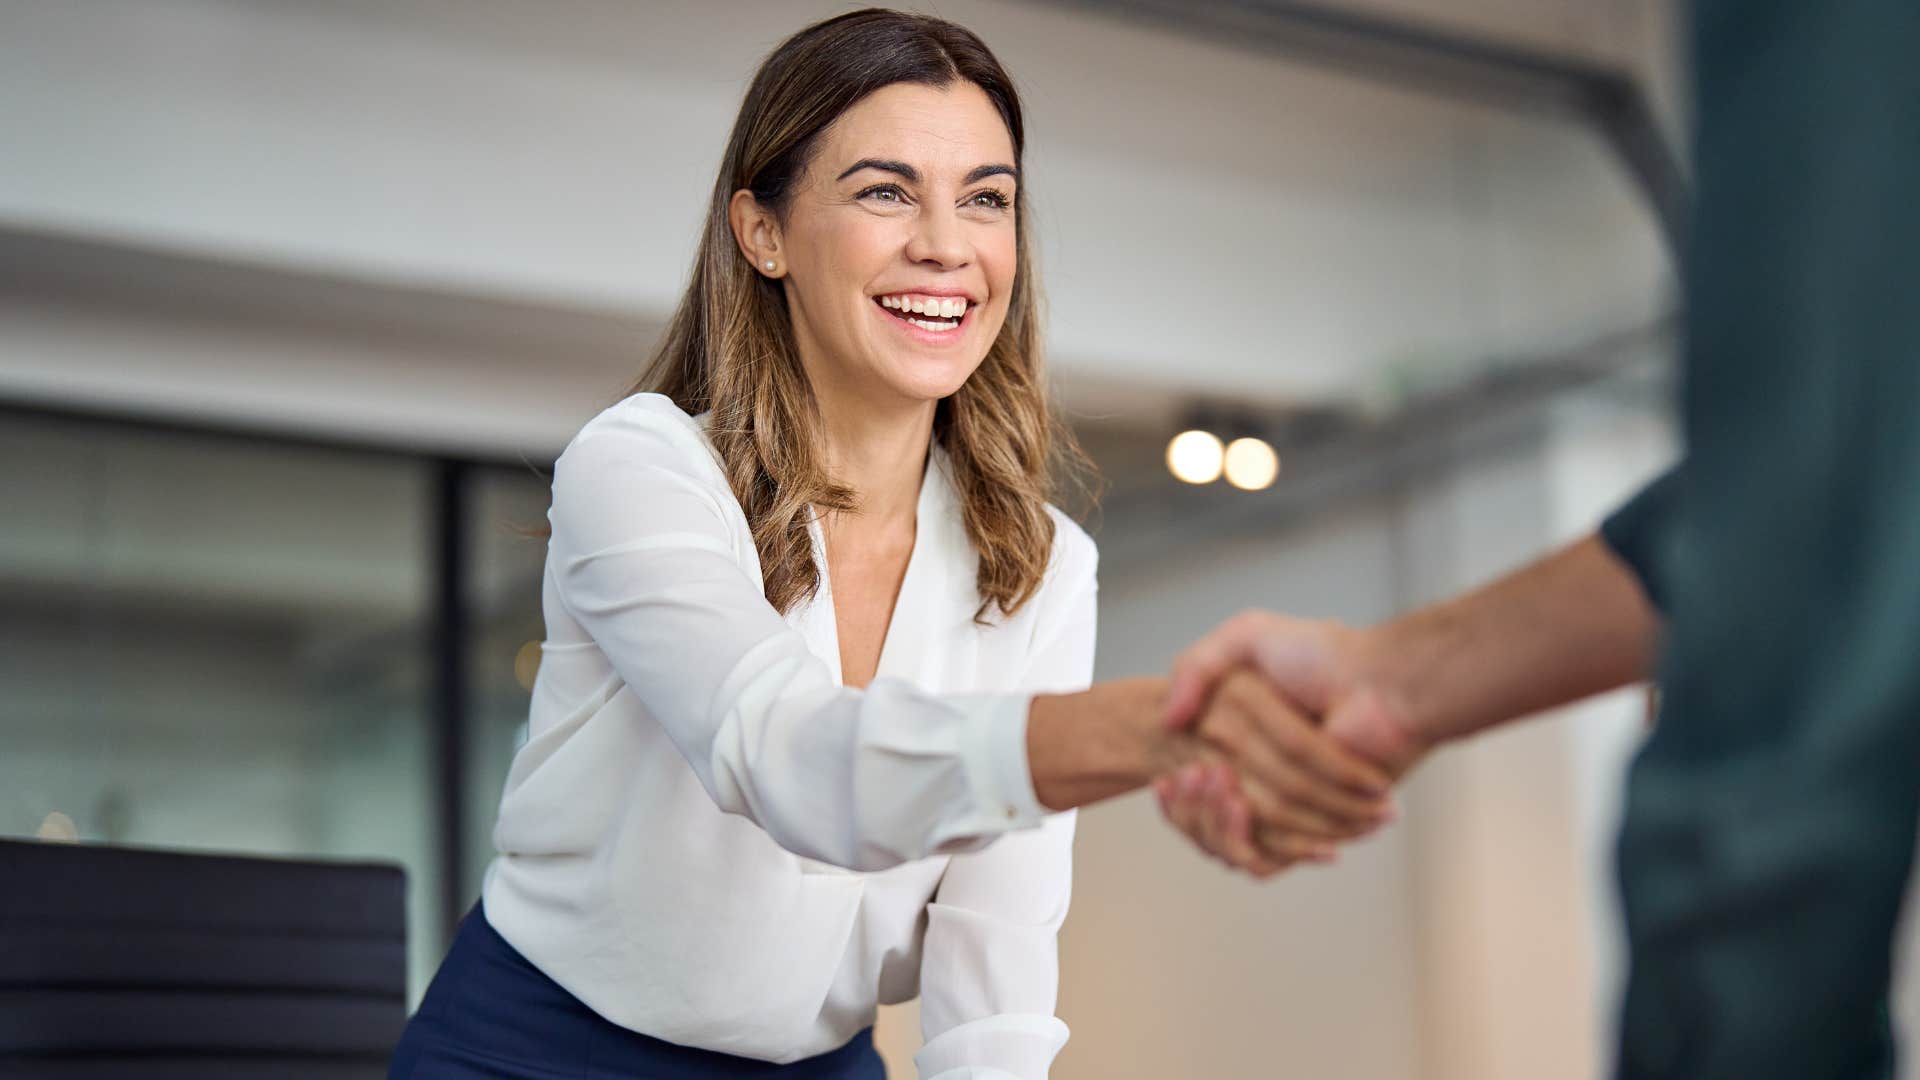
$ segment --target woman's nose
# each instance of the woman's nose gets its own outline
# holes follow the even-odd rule
[[[915,230],[909,240],[906,251],[907,257],[914,262],[935,264],[944,269],[954,269],[965,266],[970,261],[971,249],[961,223],[953,211],[942,209],[929,209],[918,215]]]

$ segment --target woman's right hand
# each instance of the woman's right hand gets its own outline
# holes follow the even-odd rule
[[[1345,761],[1364,763],[1375,776],[1398,781],[1434,747],[1405,704],[1411,695],[1390,661],[1411,652],[1404,644],[1381,639],[1379,630],[1355,630],[1329,621],[1300,619],[1251,610],[1229,620],[1185,651],[1173,667],[1167,724],[1177,730],[1208,726],[1203,711],[1228,682],[1251,679],[1288,706],[1321,739],[1339,749]],[[1251,809],[1236,804],[1294,795],[1288,788],[1269,785],[1264,796],[1244,771],[1237,786],[1227,779],[1184,778],[1159,787],[1166,816],[1201,848],[1233,866],[1264,877],[1299,860],[1302,849],[1315,859],[1329,857],[1326,831],[1275,824],[1276,815],[1268,812],[1264,821]]]
[[[1042,805],[1055,811],[1087,805],[1153,782],[1169,819],[1204,850],[1249,873],[1266,878],[1302,860],[1327,861],[1337,843],[1366,835],[1393,817],[1389,775],[1347,749],[1252,671],[1232,671],[1216,679],[1185,728],[1167,725],[1170,683],[1165,679],[1125,679],[1101,683],[1079,693],[1034,697],[1027,729],[1028,760],[1034,792]]]
[[[1205,746],[1201,759],[1157,780],[1154,786],[1164,816],[1203,850],[1234,868],[1264,879],[1301,862],[1332,862],[1339,844],[1370,834],[1392,818],[1391,779],[1382,769],[1353,753],[1250,670],[1240,669],[1217,680],[1193,728]]]
[[[1188,729],[1167,725],[1170,681],[1153,678],[1116,680],[1074,694],[1037,696],[1031,705],[1028,738],[1030,776],[1038,801],[1053,811],[1083,806],[1154,782],[1171,821],[1205,850],[1250,873],[1266,877],[1301,860],[1328,860],[1334,844],[1367,834],[1392,817],[1388,774],[1350,751],[1251,671],[1234,671],[1216,680]]]

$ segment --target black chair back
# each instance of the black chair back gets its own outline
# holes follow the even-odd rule
[[[0,840],[0,1075],[86,1080],[129,1077],[210,1080],[237,1077],[338,1080],[381,1076],[406,1019],[405,873],[396,866],[275,860],[69,844]]]

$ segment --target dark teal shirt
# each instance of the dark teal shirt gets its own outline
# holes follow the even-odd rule
[[[1617,1075],[1624,1080],[1879,1080],[1893,1073],[1886,1012],[1893,938],[1911,863],[1920,797],[1920,4],[1910,0],[1694,0],[1696,210],[1684,275],[1689,313],[1682,380],[1685,463],[1614,515],[1601,530],[1667,616],[1662,718],[1631,771],[1618,863],[1631,955]]]

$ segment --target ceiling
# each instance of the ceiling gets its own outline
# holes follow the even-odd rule
[[[633,371],[645,342],[610,339],[601,327],[656,327],[677,296],[718,149],[752,63],[787,31],[844,3],[441,0],[290,5],[248,0],[99,0],[86,6],[0,0],[12,32],[0,41],[0,144],[24,148],[0,174],[0,225],[16,236],[63,239],[111,264],[47,285],[60,302],[0,306],[0,396],[93,408],[280,418],[304,431],[518,453],[550,452]],[[978,30],[1023,82],[1055,374],[1084,422],[1158,430],[1209,401],[1287,415],[1330,408],[1380,414],[1480,372],[1658,321],[1671,303],[1667,251],[1642,199],[1601,140],[1568,118],[1462,101],[1070,4],[951,0],[937,10]],[[1409,18],[1648,73],[1661,97],[1671,49],[1666,5],[1652,1],[1349,0],[1352,11]],[[384,360],[352,319],[402,327],[449,321],[415,309],[443,297],[457,322],[475,305],[542,314],[573,345],[512,355],[407,335]],[[324,347],[264,347],[254,310],[315,307]],[[181,317],[174,282],[231,267],[260,287],[194,293]],[[149,265],[138,311],[85,281]],[[371,369],[408,373],[373,410],[353,405]],[[407,296],[410,314],[384,316],[337,296]],[[451,424],[446,393],[472,399]]]

